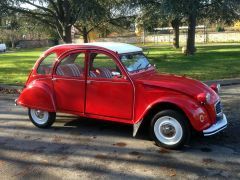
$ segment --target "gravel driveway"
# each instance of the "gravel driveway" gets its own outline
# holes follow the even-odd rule
[[[12,95],[0,94],[0,173],[1,179],[34,179],[38,178],[45,179],[129,179],[163,178],[176,179],[182,178],[195,179],[209,178],[240,179],[240,85],[223,87],[222,94],[221,94],[225,112],[229,121],[229,126],[225,131],[210,137],[195,137],[192,141],[189,146],[180,151],[172,151],[160,148],[154,145],[154,143],[148,139],[145,133],[138,135],[137,138],[132,138],[132,127],[130,126],[80,118],[62,114],[58,114],[57,121],[51,129],[44,130],[34,127],[28,119],[26,110],[19,107],[14,107],[14,99],[17,95]]]

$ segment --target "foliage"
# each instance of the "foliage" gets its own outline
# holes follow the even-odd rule
[[[112,28],[116,27],[116,26],[121,29],[128,28],[130,25],[132,15],[131,14],[131,10],[128,5],[124,0],[102,0],[100,1],[89,1],[88,5],[89,7],[90,8],[86,7],[84,8],[88,9],[88,13],[86,13],[80,16],[74,26],[80,33],[83,37],[84,38],[84,42],[88,42],[88,35],[91,31],[96,30],[104,30],[105,32]]]
[[[126,20],[125,16],[122,16],[122,12],[127,15],[126,10],[127,4],[124,4],[124,0],[87,0],[89,1],[81,0],[19,0],[8,0],[1,4],[7,9],[15,11],[30,16],[51,28],[55,30],[63,41],[67,43],[72,43],[72,28],[74,25],[84,37],[87,42],[87,34],[94,29],[102,25],[106,25],[106,23],[117,24],[123,20]],[[121,25],[124,23],[120,23]]]
[[[50,0],[7,0],[3,5],[8,9],[31,16],[31,17],[40,21],[46,25],[56,30],[61,38],[66,42],[72,43],[71,34],[71,29],[79,17],[83,12],[87,13],[88,12],[85,8],[84,10],[86,3],[87,5],[89,1],[79,0],[56,0],[58,1]]]
[[[239,0],[153,0],[149,1],[145,0],[138,0],[138,3],[145,9],[149,10],[148,15],[154,19],[158,17],[165,17],[171,22],[172,26],[176,25],[176,29],[182,20],[185,21],[188,26],[187,52],[192,55],[195,51],[195,28],[198,21],[203,20],[207,20],[210,22],[222,22],[230,24],[235,20],[239,18],[240,12],[239,14],[240,5]]]
[[[20,40],[25,39],[29,40],[34,39],[47,39],[51,37],[54,37],[54,34],[50,28],[48,27],[43,26],[43,25],[34,19],[30,18],[27,16],[17,13],[9,11],[7,16],[3,17],[2,20],[2,25],[0,28],[0,39],[1,41],[6,43],[10,46],[14,47],[16,43]]]

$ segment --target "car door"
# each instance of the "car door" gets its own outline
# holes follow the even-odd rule
[[[84,70],[85,64],[85,60],[86,52],[84,51],[73,51],[68,53],[59,60],[60,62],[56,65],[55,70],[53,77],[53,83],[55,92],[55,96],[57,104],[56,105],[58,110],[66,112],[71,112],[75,113],[80,114],[84,112],[85,89],[85,74]]]
[[[114,117],[128,120],[132,119],[133,97],[133,88],[132,84],[128,78],[124,74],[120,66],[115,59],[111,55],[101,51],[91,51],[89,56],[88,63],[88,71],[86,87],[86,108],[85,112],[88,114],[100,115],[101,116]]]

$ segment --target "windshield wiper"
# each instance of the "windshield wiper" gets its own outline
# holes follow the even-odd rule
[[[151,64],[149,62],[145,67],[144,69],[147,70],[150,66],[151,68]]]
[[[136,71],[137,72],[138,72],[140,67],[142,66],[142,63],[141,63],[137,66]]]

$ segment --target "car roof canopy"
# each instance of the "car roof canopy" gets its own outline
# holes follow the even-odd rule
[[[46,54],[59,50],[62,54],[62,51],[69,50],[69,49],[86,48],[95,48],[95,47],[100,49],[100,48],[109,50],[115,52],[119,53],[120,54],[126,53],[137,52],[142,51],[142,48],[129,44],[124,43],[110,42],[93,42],[95,43],[91,43],[73,44],[64,44],[55,46],[47,50],[44,54]]]
[[[120,54],[125,53],[135,52],[142,51],[142,48],[129,44],[124,43],[110,42],[96,42],[92,43],[86,43],[82,45],[91,46],[95,46],[104,48],[112,51],[117,52]]]

